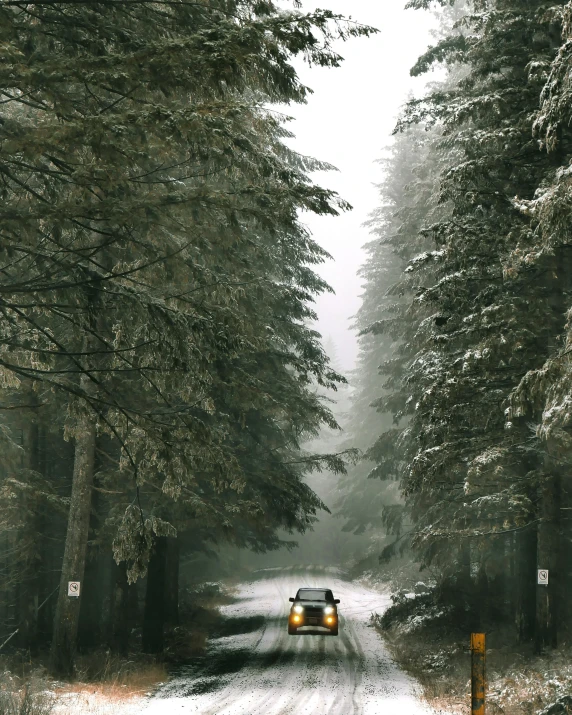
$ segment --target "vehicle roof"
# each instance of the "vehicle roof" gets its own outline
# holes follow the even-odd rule
[[[333,590],[329,587],[317,586],[303,586],[298,589],[299,590],[324,590],[329,591]]]

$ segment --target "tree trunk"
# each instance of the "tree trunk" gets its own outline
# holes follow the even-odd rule
[[[105,602],[106,569],[108,565],[108,550],[103,545],[87,542],[84,578],[84,589],[80,601],[80,611],[77,642],[80,648],[91,648],[101,644],[102,626],[102,615]],[[99,511],[101,507],[101,495],[96,491],[92,491],[90,521],[89,532],[93,541],[100,524]],[[95,447],[94,474],[98,472],[101,466],[98,454],[99,438],[97,438]]]
[[[83,581],[89,530],[94,467],[95,437],[96,420],[90,415],[86,415],[82,422],[82,433],[76,438],[72,488],[65,547],[61,573],[59,593],[54,624],[50,664],[52,672],[59,675],[68,676],[73,673],[77,639],[81,594],[79,598],[68,597],[68,581]],[[84,390],[88,389],[90,379],[84,374],[81,379],[81,384]]]
[[[65,540],[65,526],[63,518],[55,514],[48,504],[44,504],[39,513],[38,530],[40,537],[41,566],[37,575],[39,600],[38,611],[38,643],[44,650],[51,643],[57,602],[57,591],[60,578],[61,562],[61,556]],[[56,450],[46,424],[44,424],[40,433],[41,442],[40,457],[40,467],[42,473],[48,481],[59,487],[62,483],[61,470]],[[65,453],[66,462],[73,460],[73,446],[66,442],[62,446]]]
[[[18,644],[20,648],[28,649],[34,646],[37,640],[38,584],[36,576],[41,566],[40,549],[38,528],[40,507],[36,504],[32,505],[25,500],[23,505],[25,510],[25,532],[21,536],[23,542],[27,541],[29,545],[25,555],[25,559],[20,565],[19,581],[17,590],[18,634]],[[37,474],[40,470],[40,451],[39,438],[40,434],[37,409],[33,409],[23,432],[24,467]],[[37,397],[35,392],[30,389],[26,392],[26,399],[30,404],[37,405]]]
[[[559,612],[558,617],[559,621],[567,631],[566,640],[570,637],[570,626],[572,622],[572,605],[569,595],[572,590],[572,542],[570,536],[570,519],[568,515],[572,510],[571,494],[567,476],[563,475],[561,487],[560,511],[561,515],[560,522],[560,552],[558,594]]]
[[[517,581],[516,558],[517,560],[516,541],[516,533],[514,532],[508,535],[507,546],[507,557],[508,563],[507,576],[508,580],[507,585],[507,605],[509,617],[516,616],[517,610],[517,602],[516,591],[518,587]]]
[[[158,537],[155,544],[149,563],[148,570],[143,625],[143,652],[148,653],[161,653],[163,649],[163,634],[165,618],[165,586],[167,541],[167,537]]]
[[[512,575],[511,563],[512,551],[512,534],[506,534],[499,537],[499,549],[502,553],[503,557],[497,567],[494,581],[495,585],[494,590],[498,595],[494,602],[496,604],[495,613],[495,617],[503,622],[509,621],[513,612],[511,608],[511,597]]]
[[[101,644],[102,620],[102,612],[105,599],[105,575],[104,571],[108,555],[101,546],[88,546],[86,557],[86,563],[84,575],[84,581],[82,585],[83,593],[80,599],[80,610],[77,640],[80,648],[91,648]]]
[[[134,584],[128,583],[126,562],[122,562],[118,565],[113,562],[111,603],[110,614],[111,618],[110,631],[110,643],[112,650],[123,655],[128,654],[131,632],[137,618],[137,605],[136,600],[133,596],[136,588]]]
[[[480,564],[474,588],[475,602],[474,600],[475,617],[474,621],[475,625],[475,632],[484,632],[490,621],[490,596],[489,579],[484,565]]]
[[[533,639],[535,627],[535,600],[537,536],[537,528],[531,526],[515,533],[515,602],[515,618],[519,642],[524,643]]]
[[[537,569],[547,569],[549,573],[548,585],[536,585],[535,653],[542,653],[547,647],[552,648],[557,646],[558,600],[557,596],[558,586],[558,571],[560,556],[560,480],[559,475],[553,472],[545,475],[540,488],[540,521],[538,529],[537,558]]]
[[[167,538],[166,566],[165,583],[165,623],[170,626],[174,627],[179,625],[179,542],[177,538]]]

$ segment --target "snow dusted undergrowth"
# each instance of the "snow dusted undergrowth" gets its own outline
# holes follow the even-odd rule
[[[63,696],[59,695],[55,706],[49,715],[68,715],[73,712],[76,715],[138,715],[141,713],[145,703],[145,697],[138,697],[126,699],[109,698],[100,693],[85,691],[80,693],[68,693]]]
[[[166,715],[172,713],[206,715],[378,715],[427,715],[433,711],[419,701],[419,689],[411,678],[398,669],[370,621],[372,613],[381,613],[390,605],[389,597],[359,584],[343,581],[334,571],[270,569],[259,573],[257,579],[239,587],[234,603],[222,609],[230,624],[236,623],[235,633],[212,640],[205,659],[186,668],[144,705],[142,715]],[[340,600],[340,636],[307,635],[287,636],[286,615],[290,606],[288,599],[301,586],[328,586]]]

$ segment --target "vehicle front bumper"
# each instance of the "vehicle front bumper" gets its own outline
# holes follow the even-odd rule
[[[290,613],[289,618],[289,625],[294,628],[298,628],[308,626],[314,626],[332,629],[336,628],[338,624],[338,618],[336,613],[327,615],[322,614],[318,615],[301,613],[303,614]]]

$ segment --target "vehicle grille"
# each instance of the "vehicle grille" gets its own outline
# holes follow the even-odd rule
[[[305,616],[308,618],[322,618],[323,616],[323,609],[319,608],[305,608]]]

